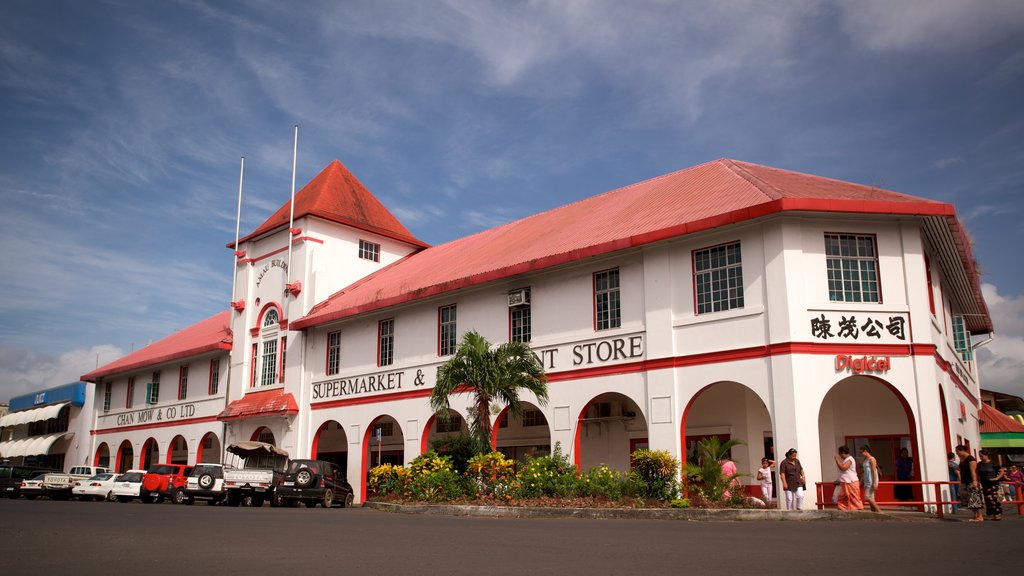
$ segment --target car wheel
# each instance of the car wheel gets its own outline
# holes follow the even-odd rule
[[[212,488],[215,480],[211,474],[202,474],[198,479],[199,487],[205,490],[208,490]]]
[[[185,494],[184,490],[179,488],[173,493],[172,498],[172,502],[175,504],[184,504],[188,499],[187,495]]]
[[[296,474],[295,479],[296,487],[305,488],[312,486],[315,480],[315,475],[307,468],[302,468]]]
[[[108,492],[106,496],[106,500],[112,502],[116,500],[116,498],[113,494],[112,491],[110,492]]]
[[[354,494],[350,492],[346,494],[346,495],[343,501],[343,507],[348,508],[352,507],[354,502]]]
[[[13,492],[8,494],[8,498],[11,499],[16,499],[18,498],[20,494],[17,492]]]
[[[334,498],[334,492],[330,489],[325,489],[322,497],[321,504],[323,507],[328,509],[332,507]]]

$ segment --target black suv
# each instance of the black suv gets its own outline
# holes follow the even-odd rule
[[[20,488],[23,480],[28,480],[40,473],[47,472],[56,473],[60,471],[45,468],[28,466],[15,466],[4,463],[0,465],[0,495],[4,495],[12,499],[17,499],[20,495]]]
[[[287,468],[277,491],[282,501],[303,502],[312,509],[318,502],[325,508],[330,508],[336,501],[343,507],[350,507],[354,500],[353,489],[338,466],[334,463],[315,460],[291,460]]]

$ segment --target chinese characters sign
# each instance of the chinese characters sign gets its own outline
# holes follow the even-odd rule
[[[829,312],[819,312],[809,318],[810,335],[813,341],[831,341],[873,343],[908,343],[907,314],[900,313]]]

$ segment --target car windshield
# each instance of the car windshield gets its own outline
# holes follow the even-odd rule
[[[107,473],[101,473],[93,476],[87,480],[94,481],[103,481],[107,480],[114,475]]]
[[[317,461],[305,460],[294,460],[289,463],[286,473],[293,474],[304,468],[308,468],[315,474],[320,474],[320,466]]]
[[[120,476],[116,481],[123,482],[141,482],[142,474],[138,473],[125,473]]]
[[[32,477],[31,479],[34,480],[43,480],[44,478],[48,473],[49,472],[40,472]]]

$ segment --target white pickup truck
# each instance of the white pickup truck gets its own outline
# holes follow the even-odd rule
[[[281,504],[276,490],[289,461],[288,453],[270,444],[252,441],[235,443],[229,446],[226,450],[245,461],[235,468],[225,468],[224,473],[224,486],[227,494],[226,499],[229,506],[249,505],[260,508],[268,499],[273,507]]]
[[[113,470],[104,467],[90,466],[74,466],[66,473],[55,473],[47,474],[43,480],[43,489],[45,494],[54,500],[67,500],[71,498],[72,490],[76,482],[85,480],[97,474],[104,473],[113,473]]]

